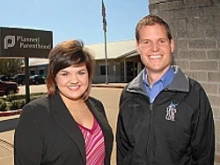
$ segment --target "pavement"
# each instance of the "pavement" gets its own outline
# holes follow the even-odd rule
[[[13,165],[13,147],[14,133],[14,129],[16,125],[16,122],[19,116],[20,115],[10,115],[12,116],[8,116],[0,117],[0,165]]]
[[[13,143],[14,139],[14,130],[17,124],[18,119],[22,111],[20,108],[19,110],[15,110],[11,111],[0,112],[0,165],[14,165],[13,160],[13,147],[14,147]],[[117,89],[117,88],[121,89],[125,87],[126,83],[108,83],[103,84],[92,84],[92,87],[95,88],[113,88]],[[115,115],[114,113],[113,119],[114,121],[110,121],[112,125],[115,125]],[[108,101],[107,105],[108,104],[110,105],[112,100]],[[117,98],[114,99],[117,99],[112,101],[116,102],[114,101],[118,100],[118,95],[117,93]],[[113,153],[113,159],[115,159],[115,153]],[[102,91],[100,95],[103,95]],[[111,163],[114,164],[116,163]]]

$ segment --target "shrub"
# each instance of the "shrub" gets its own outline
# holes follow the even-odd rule
[[[0,111],[6,111],[7,109],[7,105],[5,101],[1,99],[0,100]]]
[[[7,97],[7,101],[11,102],[12,101],[22,99],[26,98],[25,97],[25,95],[24,94],[20,94],[18,95],[8,95]]]
[[[25,95],[21,94],[19,95],[9,95],[6,97],[4,97],[0,98],[0,111],[6,111],[10,109],[11,110],[15,110],[20,109],[26,104],[26,100]],[[30,94],[30,101],[34,100],[43,96],[46,96],[46,93],[40,92],[42,93],[34,93]]]
[[[0,99],[4,101],[8,101],[8,97],[4,96],[0,96]]]
[[[9,108],[11,110],[15,110],[20,109],[25,105],[26,101],[25,99],[18,99],[20,100],[15,100],[10,103]]]

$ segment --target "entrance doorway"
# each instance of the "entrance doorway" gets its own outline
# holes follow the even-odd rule
[[[128,62],[127,63],[127,82],[129,82],[133,80],[137,75],[137,62],[130,61]]]

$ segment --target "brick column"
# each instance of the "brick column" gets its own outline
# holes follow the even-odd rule
[[[220,0],[149,0],[149,13],[160,16],[169,23],[176,46],[176,50],[174,54],[175,60],[177,64],[182,68],[187,75],[199,81],[202,85],[206,91],[211,102],[214,114],[216,131],[216,153],[215,164],[220,165]]]

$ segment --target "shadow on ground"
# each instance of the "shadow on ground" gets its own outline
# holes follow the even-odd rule
[[[16,128],[18,122],[18,118],[14,118],[16,119],[12,119],[0,121],[0,132],[3,132],[13,130]]]

